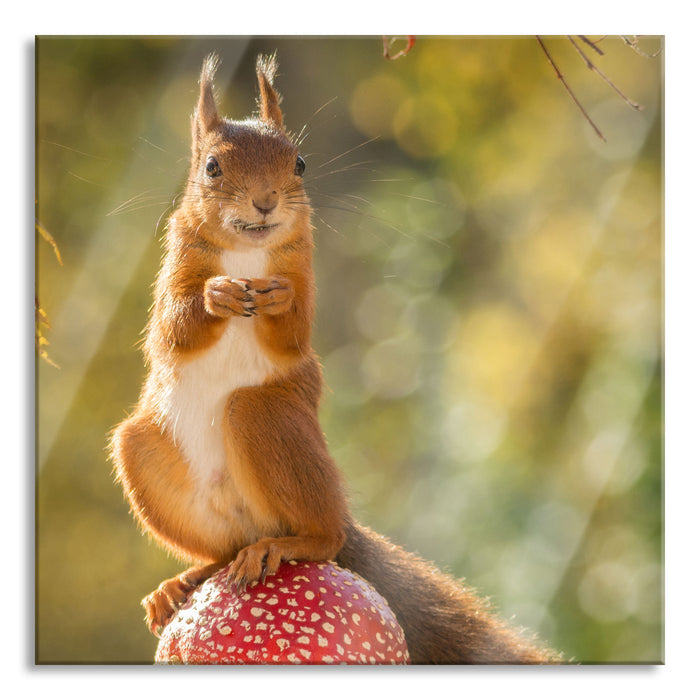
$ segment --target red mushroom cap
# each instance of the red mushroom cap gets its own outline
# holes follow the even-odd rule
[[[264,583],[255,583],[239,595],[226,583],[227,569],[219,571],[196,590],[164,629],[156,654],[156,663],[171,664],[408,664],[409,658],[403,631],[385,600],[362,578],[329,562],[283,562],[276,574],[268,576]]]

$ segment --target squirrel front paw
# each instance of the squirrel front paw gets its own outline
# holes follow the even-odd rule
[[[215,316],[223,318],[234,316],[241,316],[248,317],[254,315],[253,306],[253,297],[247,290],[247,280],[234,280],[226,276],[217,276],[207,280],[204,289],[204,305],[207,312]]]
[[[291,309],[294,293],[291,282],[280,275],[267,278],[257,278],[237,281],[246,283],[246,291],[252,297],[252,302],[247,308],[255,315],[278,315]]]
[[[204,302],[206,310],[212,315],[224,318],[236,315],[246,317],[261,315],[277,315],[288,311],[291,307],[294,294],[291,283],[288,279],[280,276],[265,278],[241,279],[234,279],[224,276],[219,276],[208,279],[205,284],[204,293]]]

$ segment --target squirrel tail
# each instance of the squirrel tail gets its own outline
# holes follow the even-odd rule
[[[367,580],[387,601],[403,628],[412,664],[543,664],[560,663],[559,654],[539,648],[532,642],[507,626],[488,610],[488,604],[455,580],[437,570],[433,565],[393,544],[383,537],[354,522],[349,522],[346,527],[346,542],[336,558],[338,564],[355,572]]]

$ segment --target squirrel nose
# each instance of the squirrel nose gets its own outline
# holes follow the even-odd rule
[[[270,192],[260,195],[255,196],[252,201],[253,206],[263,215],[270,213],[277,205],[279,200],[279,196],[276,191],[270,191]]]

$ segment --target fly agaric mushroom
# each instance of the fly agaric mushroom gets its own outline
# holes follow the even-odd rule
[[[239,595],[226,581],[226,568],[216,573],[196,590],[163,630],[156,654],[156,663],[167,664],[408,664],[409,658],[403,631],[386,602],[364,579],[330,562],[290,562],[282,563],[276,574],[267,576],[264,582],[255,582]]]

